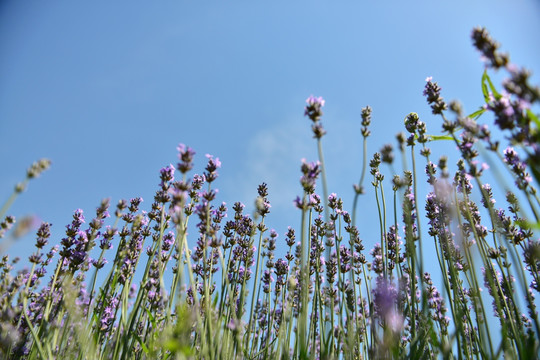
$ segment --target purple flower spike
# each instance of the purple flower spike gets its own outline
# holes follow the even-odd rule
[[[493,40],[485,28],[477,27],[473,29],[471,36],[474,46],[481,52],[483,60],[485,61],[487,66],[496,69],[507,66],[509,63],[509,58],[508,54],[498,52],[498,49],[500,45]]]
[[[221,167],[221,163],[217,157],[215,159],[212,154],[211,156],[210,154],[206,154],[207,159],[208,157],[208,162],[206,168],[205,167],[206,172],[204,174],[205,177],[207,182],[210,183],[214,181],[217,177],[218,176],[217,169]]]
[[[431,106],[433,114],[442,114],[443,111],[447,109],[447,106],[443,99],[440,95],[441,88],[436,82],[432,82],[432,77],[428,77],[426,80],[426,84],[423,93],[424,96],[426,96],[428,102]]]
[[[51,224],[49,223],[43,222],[40,226],[36,233],[37,237],[36,243],[36,247],[40,249],[44,247],[48,243],[48,239],[50,236],[50,228]]]
[[[187,173],[189,171],[193,168],[193,160],[195,153],[195,152],[192,148],[188,147],[184,144],[180,143],[177,148],[178,152],[178,156],[180,161],[177,165],[177,169],[183,174]]]
[[[317,98],[312,95],[306,99],[307,107],[306,105],[304,115],[309,117],[313,122],[317,122],[323,114],[322,110],[321,109],[324,105],[325,104],[325,100],[321,97],[317,97]]]
[[[174,181],[174,175],[175,169],[171,163],[169,166],[165,167],[160,170],[160,177],[161,181],[160,186],[165,187],[168,182],[173,181]]]
[[[321,97],[320,96],[318,97],[317,98],[312,95],[311,95],[306,99],[306,103],[310,106],[318,105],[322,107],[325,103],[325,100]]]
[[[377,317],[384,320],[391,329],[396,332],[402,328],[403,324],[403,317],[396,308],[398,292],[393,283],[380,276],[376,277],[376,287],[372,290],[375,315]]]
[[[316,180],[321,171],[320,164],[319,162],[308,162],[304,159],[302,159],[301,172],[302,170],[303,176],[299,179],[305,191],[310,194],[314,192]]]

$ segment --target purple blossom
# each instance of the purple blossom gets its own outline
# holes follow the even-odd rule
[[[0,221],[0,238],[2,238],[6,232],[10,230],[12,228],[16,221],[14,216],[10,215],[7,215],[1,223]]]
[[[323,114],[323,113],[321,109],[324,105],[325,104],[325,100],[321,97],[317,97],[317,98],[312,95],[306,99],[307,106],[306,104],[304,115],[309,117],[313,122],[317,122]]]
[[[184,144],[180,143],[177,148],[178,152],[178,156],[180,161],[177,165],[177,169],[183,174],[185,174],[190,171],[193,167],[193,160],[195,153],[192,148],[188,147]]]
[[[420,123],[419,118],[417,113],[410,113],[410,114],[406,116],[404,123],[407,131],[412,134],[416,132]]]
[[[100,330],[106,334],[111,330],[113,325],[116,313],[116,309],[118,305],[119,301],[117,297],[112,297],[107,300],[107,305],[103,311],[102,316],[100,320]]]
[[[513,102],[508,94],[503,94],[500,98],[496,99],[492,99],[487,105],[487,109],[491,110],[495,115],[495,124],[498,125],[501,130],[511,130],[518,126],[518,119],[521,113],[521,109],[519,109],[519,104]]]
[[[519,97],[520,109],[530,108],[530,104],[540,100],[540,88],[537,86],[532,86],[528,83],[532,73],[526,69],[517,67],[511,64],[506,67],[512,77],[503,81],[503,85],[506,91]]]
[[[339,251],[340,249],[340,272],[342,273],[346,273],[350,271],[351,265],[351,253],[349,248],[343,245],[341,245]]]
[[[107,199],[103,199],[99,207],[96,208],[96,216],[90,221],[89,226],[90,228],[96,232],[102,227],[106,218],[110,217],[110,215],[108,211],[110,204],[110,198],[105,198]]]
[[[204,175],[195,174],[193,177],[193,178],[191,183],[193,192],[197,193],[196,192],[196,190],[200,190],[206,179]]]
[[[526,189],[529,185],[531,183],[532,179],[528,172],[526,171],[527,167],[526,163],[521,161],[518,154],[512,147],[508,147],[504,152],[504,159],[506,163],[510,166],[514,174],[517,176],[516,183],[519,189]]]
[[[403,316],[398,312],[396,300],[398,296],[398,292],[393,283],[389,281],[382,276],[378,276],[376,279],[376,287],[372,290],[373,296],[374,316],[386,322],[390,329],[396,332],[400,331],[403,325]]]
[[[255,205],[256,205],[257,213],[263,217],[267,215],[270,211],[271,205],[267,198],[259,196],[260,197],[257,197]]]
[[[429,273],[425,273],[423,279],[427,286],[425,289],[427,295],[429,308],[432,309],[432,316],[433,320],[438,322],[441,327],[442,334],[447,334],[447,328],[449,324],[449,318],[450,317],[446,316],[447,309],[445,305],[445,302],[441,295],[435,286],[434,286]]]
[[[102,259],[93,259],[91,262],[92,264],[95,268],[100,269],[104,267],[108,262],[105,258],[100,258]]]
[[[118,232],[116,228],[112,228],[109,226],[107,226],[103,234],[102,233],[102,238],[100,241],[100,248],[104,250],[106,249],[110,249],[113,247],[112,243],[112,239]]]
[[[167,184],[172,181],[174,181],[174,175],[175,169],[172,164],[168,164],[170,165],[165,167],[161,169],[160,170],[160,175],[161,183],[159,184],[164,190],[168,189],[168,185]]]
[[[493,264],[489,264],[488,268],[483,267],[481,268],[484,279],[484,286],[488,289],[489,293],[494,299],[492,304],[495,316],[499,317],[501,321],[505,321],[513,316],[507,311],[511,311],[515,308],[514,299],[514,294],[513,283],[515,280],[513,276],[508,277],[502,274],[499,270],[495,270]],[[501,306],[502,302],[508,305],[506,306]]]
[[[384,264],[382,254],[382,249],[380,244],[376,243],[370,253],[371,254],[373,258],[372,265],[373,270],[375,273],[381,275],[384,271]]]
[[[362,126],[361,131],[363,138],[367,138],[371,133],[368,128],[371,122],[372,108],[369,106],[367,106],[361,109],[361,117],[362,119],[361,124]]]
[[[482,189],[484,194],[484,196],[482,196],[481,201],[482,205],[486,208],[492,207],[496,202],[496,201],[493,197],[492,189],[490,185],[486,183],[482,185]],[[489,205],[486,201],[486,197],[488,199],[489,203]]]
[[[217,169],[221,167],[221,163],[217,157],[214,159],[213,155],[207,154],[206,155],[208,161],[207,165],[205,169],[206,171],[204,174],[206,181],[209,183],[213,182],[217,177],[218,176]]]
[[[283,259],[279,258],[275,263],[275,271],[277,276],[279,276],[287,274],[289,270],[289,265],[287,261]]]
[[[440,94],[441,89],[437,83],[432,83],[432,77],[428,77],[426,80],[426,84],[424,89],[423,94],[426,98],[428,102],[431,106],[433,114],[442,114],[443,111],[447,109],[447,106]]]
[[[50,236],[50,228],[51,224],[49,223],[43,222],[38,229],[36,235],[37,235],[36,246],[36,247],[40,249],[47,245],[48,241],[48,239]]]
[[[171,248],[175,241],[175,237],[173,232],[171,231],[167,232],[169,233],[163,235],[162,250],[163,251],[168,252]]]
[[[482,53],[482,59],[486,62],[487,66],[497,69],[501,67],[507,66],[509,62],[509,56],[506,54],[498,52],[499,44],[492,39],[489,34],[485,28],[475,27],[472,32],[471,37],[473,41],[474,46]]]
[[[138,197],[130,200],[130,204],[128,208],[128,209],[131,213],[135,213],[138,211],[139,207],[139,206],[143,200],[142,197]]]
[[[269,270],[265,270],[262,277],[263,290],[265,293],[269,293],[271,284],[274,280],[273,276],[271,276],[271,271]]]
[[[306,159],[302,159],[301,171],[303,175],[300,179],[300,182],[305,192],[309,194],[313,193],[314,191],[317,178],[321,171],[320,164],[319,162],[307,162]]]
[[[287,246],[291,247],[294,246],[295,242],[295,230],[289,226],[286,235],[286,240]]]
[[[326,281],[327,279],[328,286],[332,286],[336,279],[338,261],[337,263],[337,255],[334,251],[330,256],[330,257],[326,262]]]

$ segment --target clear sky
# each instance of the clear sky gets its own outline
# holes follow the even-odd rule
[[[441,85],[444,99],[460,98],[467,112],[474,112],[482,102],[480,82],[483,66],[469,38],[473,26],[485,26],[510,54],[513,62],[537,71],[533,80],[539,84],[540,60],[540,1],[527,0],[505,1],[270,1],[16,1],[3,0],[0,7],[0,203],[9,196],[14,184],[23,178],[27,167],[41,156],[53,160],[51,169],[31,185],[10,210],[18,217],[31,213],[53,224],[53,236],[59,240],[74,210],[81,207],[90,218],[102,198],[110,197],[114,205],[120,198],[144,197],[143,209],[148,211],[159,180],[159,168],[176,162],[176,146],[182,142],[197,150],[195,171],[202,172],[206,152],[219,157],[223,164],[216,186],[220,189],[219,199],[231,206],[235,200],[252,205],[258,183],[268,182],[272,209],[268,222],[282,237],[288,224],[298,228],[300,215],[291,202],[302,191],[298,181],[300,159],[316,160],[316,145],[310,131],[310,121],[303,116],[304,100],[311,94],[327,99],[322,121],[329,134],[323,139],[330,191],[342,196],[349,211],[353,196],[352,185],[359,179],[361,158],[360,109],[369,104],[373,109],[369,154],[395,139],[408,112],[418,112],[432,134],[440,131],[440,119],[433,116],[421,93],[428,75]],[[373,195],[362,197],[359,216],[360,233],[369,250],[378,239]],[[27,256],[34,242],[32,237],[15,245],[10,252]],[[439,150],[451,154],[453,147]]]

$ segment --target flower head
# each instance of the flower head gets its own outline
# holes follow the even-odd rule
[[[306,105],[305,110],[304,115],[309,117],[313,122],[317,122],[323,114],[323,113],[321,109],[324,105],[325,104],[325,100],[321,97],[317,97],[317,98],[312,95],[306,99],[307,107]]]
[[[432,77],[428,77],[426,80],[426,84],[423,93],[424,96],[426,96],[428,102],[431,106],[433,114],[442,114],[443,110],[447,110],[447,106],[443,99],[440,95],[441,88],[436,82],[432,82]]]
[[[188,147],[184,144],[180,143],[177,148],[178,152],[178,156],[180,161],[177,165],[177,169],[182,173],[184,174],[186,173],[193,168],[193,158],[195,154],[195,152],[192,148]]]

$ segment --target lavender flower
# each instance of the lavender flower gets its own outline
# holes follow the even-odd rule
[[[71,248],[75,243],[75,237],[80,233],[79,229],[81,225],[85,222],[82,209],[77,209],[74,214],[72,223],[66,226],[66,237],[61,240],[63,247],[59,254],[65,259],[69,262],[71,255]]]
[[[376,243],[370,253],[371,254],[373,258],[372,267],[373,270],[376,274],[381,275],[384,271],[384,264],[382,254],[382,249],[380,244]]]
[[[14,216],[10,215],[7,215],[1,223],[0,221],[0,239],[4,236],[5,232],[9,231],[12,228],[16,221]]]
[[[526,171],[527,167],[526,163],[522,162],[519,157],[517,153],[512,147],[508,147],[504,152],[504,158],[505,162],[509,165],[516,176],[517,176],[516,183],[519,189],[526,189],[529,185],[531,183],[532,179],[528,172]]]
[[[406,129],[409,133],[413,134],[417,131],[419,124],[419,118],[417,113],[409,113],[411,114],[407,115],[404,121]]]
[[[33,163],[29,169],[27,171],[27,178],[30,179],[36,178],[40,176],[42,172],[46,171],[50,166],[52,162],[48,159],[43,158],[45,159],[41,159],[38,161]]]
[[[107,226],[103,234],[102,233],[102,238],[100,242],[100,246],[99,246],[102,250],[111,249],[113,245],[112,244],[112,238],[118,233],[118,229]]]
[[[325,104],[325,100],[321,97],[317,97],[317,98],[312,95],[306,99],[307,106],[305,107],[305,111],[304,115],[309,117],[313,122],[316,122],[320,120],[320,118],[323,114],[322,110],[321,109],[324,105]]]
[[[262,279],[263,290],[265,293],[269,293],[270,291],[271,282],[275,281],[274,280],[274,279],[271,275],[271,270],[265,270],[263,274]]]
[[[205,179],[208,183],[212,183],[217,177],[218,176],[217,169],[221,168],[221,163],[217,157],[214,159],[213,155],[207,154],[206,155],[208,161],[207,165],[205,169],[206,171],[204,174]]]
[[[116,311],[119,301],[117,297],[112,297],[107,300],[107,305],[104,309],[100,321],[100,331],[106,336],[108,332],[112,329],[116,315]]]
[[[106,198],[107,199],[103,199],[99,207],[96,208],[96,216],[89,222],[89,226],[94,232],[94,234],[98,232],[99,229],[103,226],[104,222],[105,219],[110,217],[110,215],[108,211],[110,204],[110,199]]]
[[[287,274],[289,270],[289,266],[288,262],[283,259],[279,258],[275,263],[275,270],[277,277],[282,276]]]
[[[48,239],[50,236],[50,228],[51,224],[49,223],[43,222],[37,231],[36,236],[37,234],[36,247],[39,249],[41,249],[48,244]]]
[[[373,295],[374,315],[377,318],[385,322],[388,327],[394,332],[398,332],[402,329],[404,318],[396,309],[398,292],[393,283],[380,276],[376,277],[376,286],[372,291]]]
[[[361,123],[362,127],[361,131],[363,138],[367,138],[371,133],[368,128],[371,122],[372,108],[369,106],[365,106],[367,107],[362,108],[361,113],[362,122]]]
[[[184,144],[180,143],[177,148],[178,152],[178,156],[180,161],[177,165],[177,169],[183,174],[185,174],[190,171],[193,167],[193,160],[195,153],[192,148],[188,147]]]
[[[262,183],[258,188],[258,193],[259,195],[256,200],[255,204],[257,211],[257,213],[263,217],[265,217],[270,211],[271,206],[269,201],[267,197],[266,197],[268,194],[267,189],[267,185],[266,183]]]
[[[302,160],[301,170],[303,174],[301,178],[300,177],[300,182],[303,188],[306,193],[311,194],[314,192],[317,178],[321,171],[320,162],[307,162],[304,158]]]
[[[391,144],[387,144],[383,146],[380,151],[381,157],[382,162],[390,164],[392,164],[394,159],[393,148]]]
[[[512,282],[514,281],[513,276],[509,279],[499,271],[494,269],[493,264],[490,264],[489,268],[482,267],[482,271],[484,278],[484,285],[488,290],[490,295],[494,298],[493,303],[493,307],[494,315],[500,318],[501,322],[506,321],[512,318],[512,314],[511,313],[515,306],[513,300],[513,287]],[[502,306],[502,304],[506,304],[506,306]]]
[[[445,109],[446,111],[447,106],[440,94],[441,89],[437,83],[432,82],[432,77],[426,78],[426,83],[425,88],[423,94],[426,98],[428,102],[431,106],[433,114],[442,114]]]
[[[524,261],[526,268],[530,273],[534,280],[533,280],[531,288],[532,288],[538,292],[540,292],[540,287],[538,281],[540,278],[540,240],[535,240],[529,239],[523,251]]]
[[[423,280],[427,286],[425,290],[428,300],[428,305],[432,311],[432,319],[438,322],[441,328],[441,333],[444,335],[448,334],[449,317],[446,316],[447,310],[444,299],[442,297],[435,286],[434,286],[429,273],[424,273]]]
[[[489,34],[485,28],[475,27],[472,32],[471,36],[473,43],[477,50],[481,52],[483,56],[483,60],[487,63],[487,66],[497,69],[506,66],[509,62],[509,56],[506,54],[498,52],[499,44],[492,39]]]
[[[161,186],[163,190],[167,190],[169,186],[168,183],[174,181],[174,173],[175,169],[171,163],[170,165],[161,169],[160,170],[160,177],[161,181],[159,185],[160,186]]]
[[[503,85],[506,91],[517,96],[521,100],[526,103],[531,104],[540,100],[540,88],[537,86],[533,86],[529,84],[529,80],[531,76],[531,72],[526,69],[522,68],[518,68],[515,66],[509,65],[508,67],[511,77],[503,81]]]

